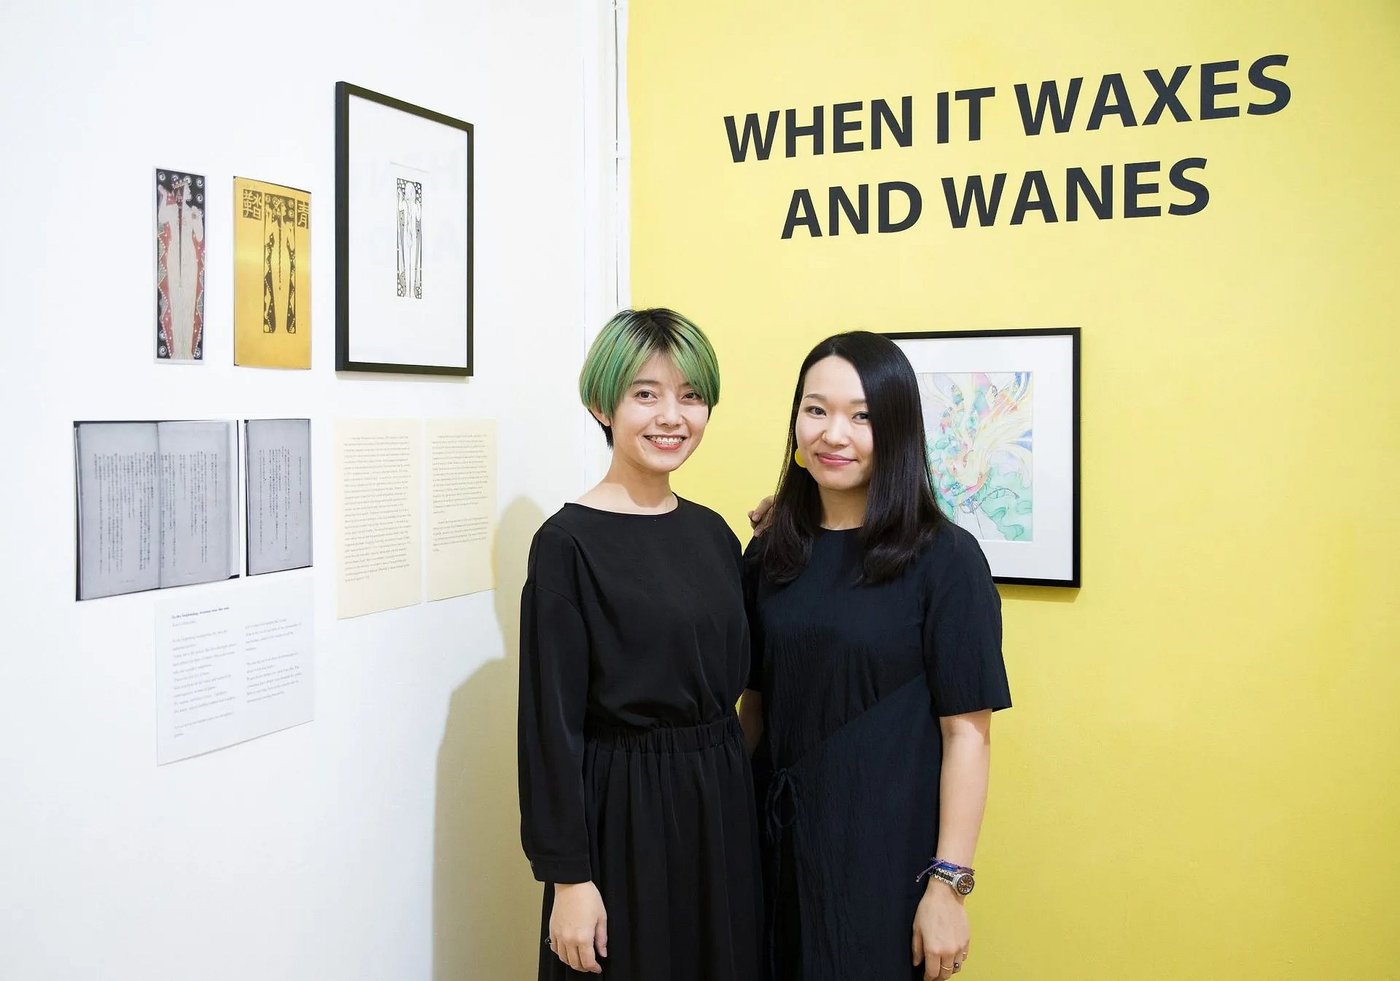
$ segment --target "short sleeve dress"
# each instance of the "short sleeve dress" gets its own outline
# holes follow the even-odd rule
[[[522,601],[521,662],[518,744],[522,842],[537,880],[545,883],[541,936],[547,937],[554,883],[595,882],[608,915],[608,952],[602,976],[609,981],[758,981],[761,966],[762,894],[753,775],[733,707],[748,678],[750,652],[738,541],[718,514],[683,499],[672,512],[658,515],[619,514],[570,503],[546,521],[533,539]],[[540,981],[587,977],[566,967],[541,943]]]
[[[762,800],[765,882],[769,894],[765,954],[774,981],[907,981],[924,976],[910,964],[912,921],[924,888],[914,877],[937,851],[942,740],[938,717],[1011,706],[1001,650],[1000,602],[981,548],[967,531],[945,523],[911,566],[893,582],[860,586],[862,559],[858,530],[817,532],[808,565],[795,581],[777,587],[761,573],[762,539],[755,539],[747,554],[745,581],[756,655],[750,685],[764,695],[764,738],[754,761]]]

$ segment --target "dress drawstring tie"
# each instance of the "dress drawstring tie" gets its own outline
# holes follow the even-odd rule
[[[779,920],[779,907],[783,891],[783,867],[784,839],[797,820],[800,802],[798,787],[787,768],[773,770],[765,799],[765,829],[772,857],[772,895],[767,914],[768,924],[768,958],[771,978],[778,978],[777,945],[774,941]]]

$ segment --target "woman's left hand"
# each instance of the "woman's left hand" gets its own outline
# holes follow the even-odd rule
[[[962,899],[945,883],[932,879],[926,886],[925,893],[918,906],[913,925],[912,950],[914,967],[923,964],[925,981],[944,981],[960,971],[967,957],[970,944],[970,928]]]
[[[757,506],[747,514],[752,531],[755,536],[761,535],[766,528],[768,519],[774,500],[774,496],[770,495],[759,502]]]

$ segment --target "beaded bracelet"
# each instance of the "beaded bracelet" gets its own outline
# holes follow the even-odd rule
[[[916,876],[916,883],[922,883],[925,878],[940,871],[948,873],[950,877],[960,874],[975,874],[975,870],[971,868],[962,866],[933,857],[930,859],[931,864]]]

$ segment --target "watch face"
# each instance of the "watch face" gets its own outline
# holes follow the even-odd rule
[[[959,894],[964,896],[968,895],[973,891],[975,884],[973,876],[969,874],[964,874],[959,876],[953,886]]]

